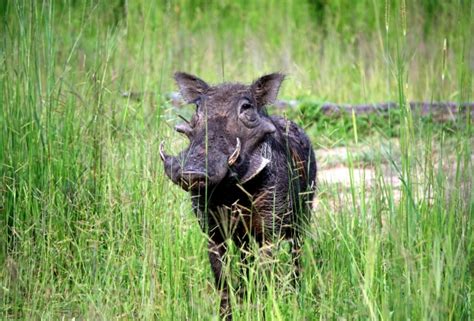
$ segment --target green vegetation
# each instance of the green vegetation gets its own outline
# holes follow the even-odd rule
[[[235,320],[310,320],[321,319],[468,320],[474,318],[474,267],[473,122],[469,114],[443,125],[414,116],[405,102],[415,100],[467,102],[473,100],[473,1],[351,1],[347,0],[219,1],[39,1],[7,0],[0,3],[0,319],[119,319],[202,320],[217,319],[219,295],[215,290],[207,258],[206,237],[200,230],[186,194],[166,179],[158,153],[159,140],[164,139],[168,151],[176,151],[187,142],[171,129],[180,115],[191,111],[171,106],[166,95],[176,89],[171,76],[176,69],[194,73],[211,82],[238,80],[246,83],[267,72],[281,71],[289,74],[280,97],[303,100],[303,105],[284,113],[308,129],[320,162],[321,177],[313,223],[305,243],[301,286],[296,291],[291,283],[291,268],[285,243],[275,256],[278,265],[258,256],[246,280],[248,293],[241,301],[236,291],[232,297]],[[402,107],[383,118],[376,116],[335,118],[321,117],[311,100],[344,103],[398,102]],[[345,167],[347,183],[325,181],[324,171],[334,167]],[[351,146],[336,157],[326,154],[335,146]],[[123,99],[121,92],[139,93],[141,100]],[[238,257],[231,256],[229,268],[237,271]]]

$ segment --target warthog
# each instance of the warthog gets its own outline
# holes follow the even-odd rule
[[[279,116],[268,116],[265,106],[274,103],[284,76],[278,73],[263,76],[250,85],[227,83],[212,86],[195,76],[180,72],[175,74],[175,79],[186,102],[196,105],[196,111],[190,121],[177,125],[175,129],[189,138],[190,146],[176,156],[168,156],[160,144],[160,153],[167,176],[176,184],[190,192],[194,210],[209,238],[208,248],[209,258],[217,286],[221,294],[221,315],[231,318],[228,288],[223,276],[223,258],[226,252],[226,240],[230,238],[246,254],[251,238],[261,245],[283,239],[292,239],[292,252],[297,272],[299,268],[298,260],[303,228],[309,221],[316,177],[316,167],[315,156],[310,141],[302,129],[294,123]]]

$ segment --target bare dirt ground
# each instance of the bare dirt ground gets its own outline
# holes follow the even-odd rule
[[[401,154],[398,140],[391,140],[384,143],[362,144],[355,147],[341,147],[325,149],[320,148],[316,152],[318,163],[318,189],[320,193],[325,193],[324,197],[335,198],[329,202],[335,206],[339,203],[350,200],[351,189],[359,193],[363,190],[367,199],[374,193],[380,193],[381,188],[389,189],[393,196],[393,201],[398,202],[401,198],[403,186],[403,180],[401,172]],[[438,142],[434,142],[429,150],[426,144],[412,149],[416,160],[412,165],[410,176],[413,187],[418,187],[419,191],[412,191],[422,196],[430,180],[436,179],[432,176],[441,175],[446,179],[446,186],[448,190],[457,190],[463,193],[469,193],[473,183],[472,173],[473,175],[474,154],[468,159],[459,159],[455,143],[445,144],[444,151],[440,148]],[[474,146],[474,138],[471,145]],[[319,203],[318,199],[315,203]]]
[[[391,152],[389,156],[387,147],[382,145],[376,146],[362,145],[358,147],[340,147],[328,149],[321,149],[317,150],[318,167],[318,181],[320,184],[339,185],[346,187],[362,185],[368,187],[372,186],[376,177],[376,170],[373,162],[380,162],[383,175],[385,179],[389,181],[395,186],[401,185],[396,172],[391,166],[389,157],[393,157],[398,158],[398,141],[392,141]],[[382,157],[374,156],[378,153],[382,154]],[[400,162],[396,158],[393,162]],[[384,152],[388,155],[383,156]],[[353,166],[348,166],[352,163]]]

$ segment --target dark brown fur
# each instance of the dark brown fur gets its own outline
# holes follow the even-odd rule
[[[162,153],[166,173],[172,181],[190,192],[193,206],[203,229],[209,234],[209,258],[217,285],[221,292],[221,314],[231,319],[228,288],[222,274],[223,258],[226,252],[225,240],[231,238],[241,249],[246,250],[252,237],[259,245],[285,238],[293,239],[295,262],[298,271],[298,260],[302,228],[309,222],[316,177],[316,161],[310,141],[301,128],[292,122],[277,116],[266,115],[265,105],[275,102],[283,77],[280,73],[261,77],[250,86],[239,84],[227,83],[211,87],[198,77],[178,72],[175,78],[186,101],[196,104],[196,112],[189,124],[184,123],[177,126],[177,130],[189,138],[190,146],[175,158]],[[235,163],[231,161],[231,155],[236,154],[238,140],[242,144]]]

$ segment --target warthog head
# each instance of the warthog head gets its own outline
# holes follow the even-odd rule
[[[163,149],[163,145],[160,146],[160,154],[163,161],[166,173],[173,182],[186,190],[197,190],[218,185],[226,178],[233,179],[242,184],[252,179],[265,168],[269,161],[266,153],[269,149],[263,141],[266,135],[276,132],[275,126],[266,114],[264,106],[274,102],[284,76],[277,73],[263,76],[250,85],[245,85],[237,83],[226,83],[215,86],[209,85],[204,81],[194,76],[184,73],[175,73],[175,79],[186,102],[196,105],[196,111],[190,121],[177,125],[175,129],[189,138],[190,145],[175,157],[167,155]]]

